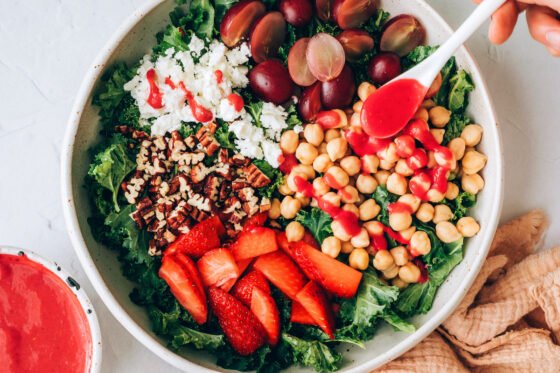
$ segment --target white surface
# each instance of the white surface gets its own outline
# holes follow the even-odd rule
[[[96,295],[82,273],[66,234],[61,208],[59,181],[59,160],[60,146],[71,105],[84,73],[98,51],[116,28],[132,10],[142,4],[143,0],[79,0],[35,0],[12,2],[0,1],[0,148],[0,224],[0,242],[29,248],[59,261],[85,287],[97,310],[104,336],[104,372],[171,372],[175,371],[141,346],[111,316]],[[480,31],[468,44],[484,72],[502,128],[506,160],[506,187],[503,220],[534,207],[544,208],[552,219],[553,226],[560,224],[560,199],[557,192],[560,179],[560,149],[557,137],[560,133],[560,60],[550,58],[542,47],[532,43],[523,24],[505,46],[491,47],[486,38],[486,31]],[[433,4],[455,28],[473,10],[469,0],[432,0]],[[560,244],[560,229],[549,233],[549,242]]]

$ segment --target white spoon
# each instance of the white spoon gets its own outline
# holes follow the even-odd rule
[[[407,124],[414,115],[422,103],[429,88],[440,71],[458,48],[464,44],[470,37],[506,0],[484,0],[454,34],[429,57],[418,65],[402,74],[383,86],[369,97],[364,103],[361,114],[362,129],[370,136],[376,138],[389,138],[400,132]]]

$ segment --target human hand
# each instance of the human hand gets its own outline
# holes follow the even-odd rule
[[[492,17],[489,32],[489,39],[496,44],[503,44],[511,35],[517,22],[518,17],[521,12],[526,11],[526,17],[530,33],[534,39],[544,45],[553,56],[560,57],[560,0],[508,0]],[[483,0],[474,0],[477,4]]]

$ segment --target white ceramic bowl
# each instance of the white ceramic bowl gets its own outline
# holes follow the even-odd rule
[[[70,274],[63,269],[60,265],[53,261],[45,258],[29,250],[8,246],[0,246],[0,254],[13,255],[24,255],[30,260],[43,266],[49,271],[55,275],[63,281],[77,298],[86,317],[90,330],[92,346],[91,359],[88,373],[101,373],[102,349],[101,334],[97,317],[91,302],[87,296],[84,289],[72,278]]]
[[[92,236],[87,220],[90,213],[90,206],[83,184],[90,160],[87,150],[98,141],[99,126],[97,112],[91,103],[92,95],[104,70],[117,61],[136,63],[155,43],[154,35],[168,24],[168,14],[175,4],[173,0],[158,0],[151,3],[135,13],[125,22],[102,52],[86,77],[79,93],[69,122],[62,158],[62,188],[65,216],[71,238],[77,254],[89,278],[102,299],[113,314],[133,336],[168,363],[189,372],[203,372],[220,370],[214,363],[214,359],[207,354],[191,351],[181,355],[168,350],[163,342],[152,331],[145,311],[131,302],[128,296],[133,285],[123,277],[115,254],[96,242]],[[348,372],[363,372],[376,368],[413,347],[445,320],[457,306],[474,280],[485,259],[498,223],[502,199],[503,178],[501,142],[491,102],[482,77],[475,62],[466,49],[462,48],[456,55],[459,64],[471,72],[477,88],[471,95],[469,114],[485,128],[481,149],[490,158],[484,172],[486,185],[473,212],[474,216],[481,224],[481,231],[476,237],[468,241],[464,260],[452,273],[440,289],[432,309],[428,314],[416,317],[412,320],[418,329],[414,334],[396,333],[387,326],[381,328],[365,350],[344,346],[344,359],[342,370]],[[422,0],[381,0],[381,6],[393,15],[408,13],[417,16],[427,29],[428,44],[440,44],[450,36],[452,30],[434,10]],[[302,371],[299,367],[289,371]]]

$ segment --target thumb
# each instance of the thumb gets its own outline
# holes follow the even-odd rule
[[[560,54],[560,20],[558,17],[558,13],[548,7],[538,6],[530,6],[527,10],[527,14],[526,14],[529,30],[533,38],[546,46],[552,54],[556,55]]]

